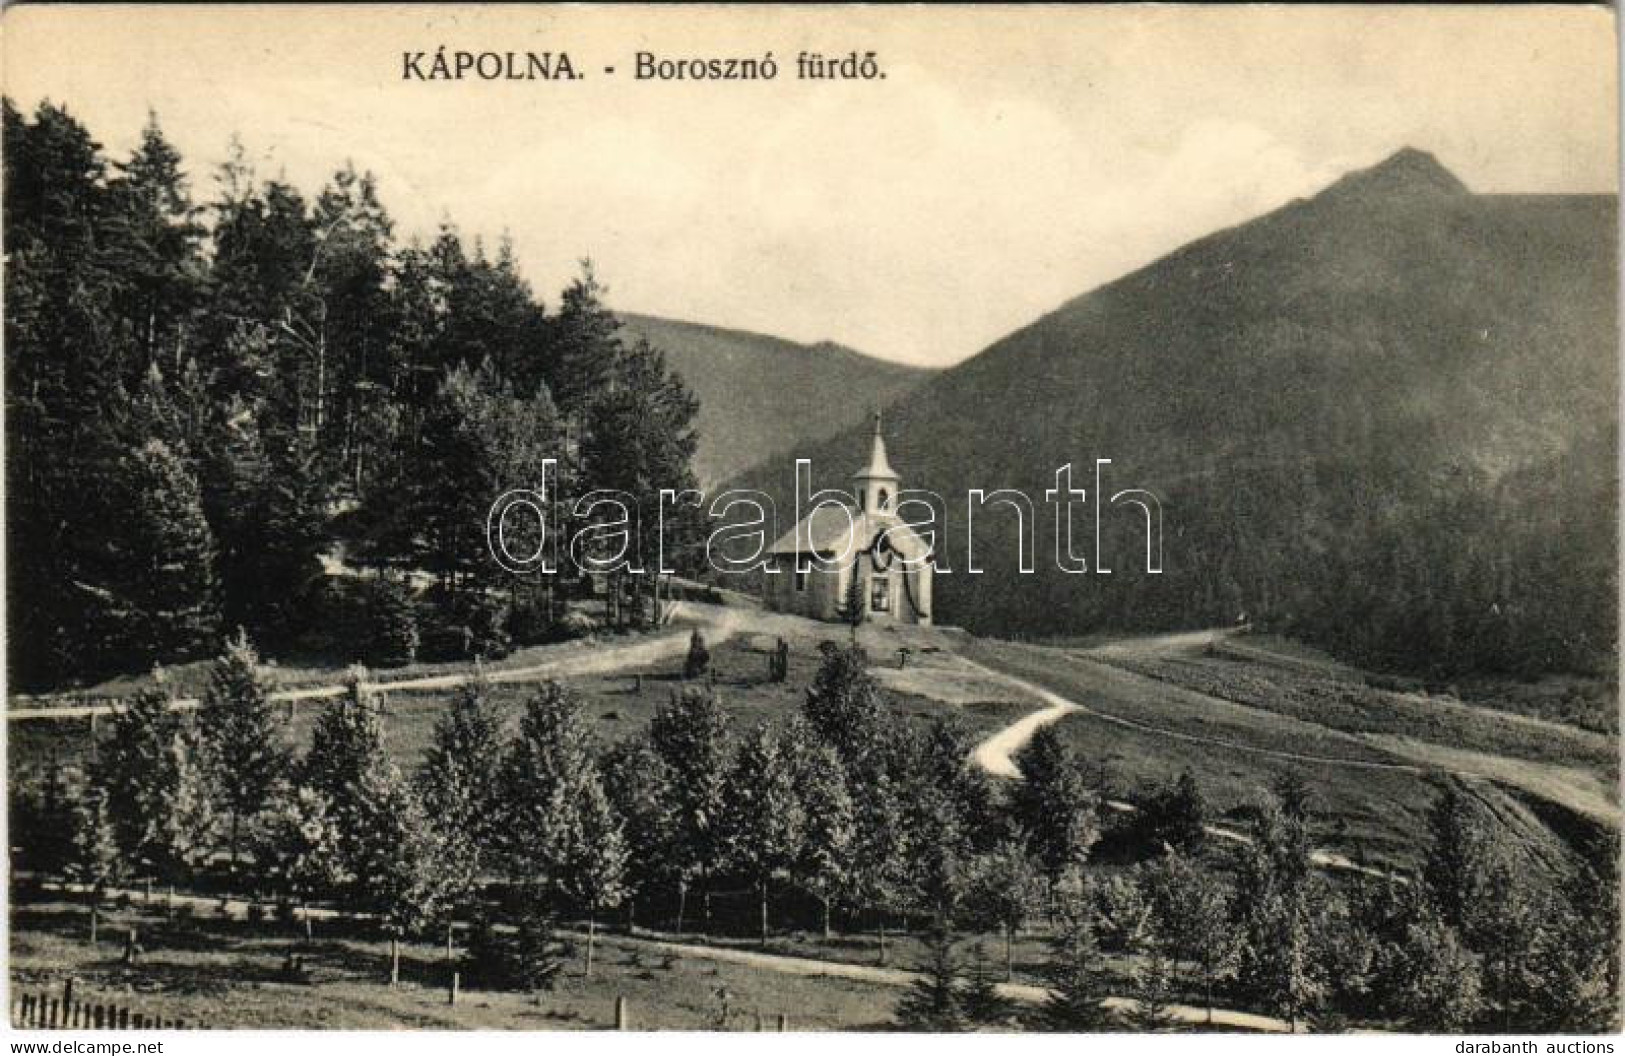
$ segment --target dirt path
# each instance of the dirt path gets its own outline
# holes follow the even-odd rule
[[[604,644],[531,665],[486,671],[485,676],[492,683],[510,684],[589,675],[642,666],[686,653],[691,627],[679,631],[622,645]],[[467,671],[362,684],[370,692],[433,692],[449,690],[467,683],[473,676]],[[685,606],[679,602],[679,611],[693,617],[695,623],[712,643],[724,641],[736,634],[747,621],[730,617],[731,610],[705,606]],[[6,711],[8,721],[73,719],[114,713],[116,704],[67,705]],[[338,698],[348,690],[346,685],[339,683],[272,691],[268,698],[276,703],[305,702]],[[196,709],[201,702],[196,698],[180,698],[171,703],[172,710]]]
[[[1084,708],[1084,713],[1151,734],[1313,765],[1451,776],[1492,782],[1548,801],[1616,830],[1623,823],[1616,785],[1589,769],[1463,748],[1442,737],[1437,740],[1368,731],[1339,734],[1332,727],[1320,727],[1329,734],[1341,736],[1403,761],[1393,762],[1298,754],[1161,729]],[[1106,663],[1119,677],[1163,685],[1212,703],[1215,708],[1252,706],[1209,695],[1193,687],[1161,679],[1110,663],[1115,658],[1151,655],[1189,649],[1203,640],[1197,635],[1176,635],[1114,644],[1108,647],[1075,652],[1065,656],[1065,662],[1080,664]],[[1482,716],[1526,730],[1531,738],[1554,734],[1606,741],[1600,735],[1530,717],[1450,701],[1429,699],[1426,707],[1470,720]],[[1227,631],[1213,632],[1206,641],[1222,641],[1225,649],[1244,655],[1275,656],[1242,644]]]
[[[1034,683],[961,658],[991,680],[1004,683],[1021,694],[1046,701],[1048,706],[1023,718],[986,739],[973,750],[972,759],[995,776],[1015,777],[1020,775],[1013,759],[1040,728],[1075,713],[1160,737],[1313,765],[1331,765],[1376,770],[1423,773],[1426,768],[1410,763],[1395,763],[1299,753],[1250,745],[1230,740],[1176,731],[1121,717],[1077,703]],[[1071,662],[1086,663],[1090,661],[1074,656]],[[1226,707],[1230,702],[1214,701]]]
[[[909,987],[923,977],[909,970],[674,941],[649,932],[639,937],[600,931],[600,940],[611,940],[616,944],[689,958],[733,964],[776,973],[812,977],[836,978],[898,988]],[[1185,1024],[1211,1024],[1219,1028],[1272,1033],[1288,1033],[1291,1025],[1277,1018],[1235,1010],[1178,1005],[1168,1007],[1169,1018]],[[113,888],[105,892],[108,898],[128,897],[133,904],[157,904],[188,905],[195,911],[220,912],[238,919],[248,919],[248,900],[180,894],[150,896],[142,890]],[[1025,1004],[1040,1004],[1048,998],[1047,988],[1027,984],[1001,983],[996,985],[1000,995]],[[328,908],[306,908],[311,920],[368,919],[366,914],[354,914]],[[1131,998],[1107,997],[1103,1006],[1120,1012],[1135,1008],[1137,1003]],[[43,889],[82,895],[79,884],[45,883]],[[561,929],[559,934],[579,942],[586,942],[587,933]]]
[[[655,951],[742,965],[781,973],[839,978],[897,987],[911,986],[922,978],[918,973],[906,970],[765,953],[748,950],[677,943],[662,939],[617,937],[615,941],[635,944]],[[1214,1025],[1241,1030],[1284,1033],[1290,1029],[1288,1023],[1275,1018],[1232,1010],[1214,1009],[1211,1021]],[[1042,986],[1000,982],[996,987],[1001,996],[1027,1004],[1042,1004],[1050,992]],[[1176,1004],[1168,1009],[1170,1017],[1182,1023],[1200,1024],[1209,1022],[1208,1009]],[[1108,997],[1103,1003],[1106,1008],[1123,1011],[1135,1008],[1138,1003],[1130,998]],[[584,940],[585,934],[574,936]]]
[[[1248,624],[1227,627],[1135,637],[1078,650],[1088,654],[1108,657],[1117,656],[1155,655],[1183,652],[1199,649],[1234,636],[1248,629]]]
[[[997,671],[963,657],[955,657],[957,661],[991,682],[1002,683],[1017,693],[1047,703],[1045,707],[1029,714],[980,742],[972,751],[971,759],[991,775],[1018,779],[1021,774],[1014,757],[1028,744],[1039,729],[1076,713],[1164,736],[1234,749],[1255,752],[1296,761],[1422,772],[1422,767],[1312,756],[1266,749],[1160,729],[1088,708],[1029,681]],[[1331,851],[1313,850],[1309,856],[1313,863],[1324,868],[1388,877],[1387,872],[1358,864],[1345,856]],[[1251,843],[1251,835],[1213,824],[1203,828],[1214,837],[1234,842]],[[1130,813],[1136,809],[1131,803],[1113,800],[1106,803],[1110,809]],[[1195,636],[1165,636],[1165,641],[1181,638],[1189,640]],[[1204,631],[1203,641],[1211,640]]]

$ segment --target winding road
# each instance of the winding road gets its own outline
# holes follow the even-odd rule
[[[643,666],[686,653],[692,628],[699,627],[711,643],[724,641],[740,631],[744,623],[734,611],[707,606],[687,606],[679,601],[677,613],[691,618],[679,631],[624,644],[596,644],[550,660],[519,667],[486,669],[485,678],[491,683],[517,684],[603,673]],[[437,692],[459,687],[475,677],[470,671],[361,683],[365,692]],[[73,719],[114,713],[118,705],[109,703],[6,709],[9,722]],[[276,703],[307,702],[338,698],[348,691],[343,682],[273,691],[267,698]],[[196,698],[179,698],[170,703],[173,710],[195,709],[201,702]]]

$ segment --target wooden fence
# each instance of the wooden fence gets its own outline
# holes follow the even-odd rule
[[[183,1020],[149,1015],[115,1003],[74,999],[70,985],[59,998],[45,993],[12,995],[11,1024],[20,1029],[189,1029],[189,1024]]]

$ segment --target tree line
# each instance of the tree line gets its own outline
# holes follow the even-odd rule
[[[480,676],[467,683],[439,719],[420,770],[407,777],[387,748],[383,707],[356,673],[345,696],[323,707],[302,756],[289,751],[249,643],[238,638],[217,661],[196,714],[171,709],[161,692],[142,693],[120,709],[81,781],[54,766],[22,799],[14,824],[24,868],[74,877],[95,893],[137,873],[192,886],[252,862],[252,873],[289,911],[315,900],[374,916],[390,935],[440,935],[452,920],[471,921],[469,979],[545,990],[563,966],[562,923],[584,925],[589,974],[599,925],[631,929],[652,906],[677,933],[711,929],[712,895],[749,891],[757,937],[765,947],[791,923],[786,903],[812,900],[826,940],[838,926],[872,932],[881,963],[893,960],[899,932],[924,939],[921,981],[898,1003],[899,1022],[919,1029],[962,1029],[978,1024],[1056,1029],[1171,1029],[1171,1004],[1235,1004],[1326,1030],[1373,1020],[1426,1030],[1595,1030],[1615,1021],[1618,993],[1616,874],[1606,846],[1554,870],[1535,861],[1462,785],[1447,784],[1432,810],[1426,865],[1418,877],[1333,877],[1311,865],[1312,792],[1299,778],[1280,779],[1251,814],[1250,843],[1222,849],[1207,842],[1208,804],[1190,775],[1143,795],[1136,811],[1111,821],[1083,760],[1048,726],[1018,756],[1023,779],[999,784],[970,762],[971,736],[953,717],[909,723],[889,708],[860,648],[828,646],[798,715],[737,731],[714,691],[694,685],[672,696],[642,732],[605,746],[596,740],[573,693],[556,683],[537,689],[510,723]],[[1035,969],[1051,996],[1040,1008],[1018,1011],[995,985],[1016,978],[1016,939],[1042,935],[1047,952]],[[1095,853],[1103,837],[1135,847],[1134,864],[1112,864]],[[1129,1012],[1110,1013],[1101,1001],[1111,993],[1137,998]],[[986,941],[1003,942],[1002,966]]]
[[[46,101],[26,116],[7,98],[3,115],[7,402],[7,488],[13,683],[32,687],[212,655],[237,627],[276,648],[307,647],[388,664],[425,651],[484,656],[558,632],[556,584],[537,576],[515,585],[487,558],[484,531],[489,504],[505,489],[535,485],[543,457],[559,457],[558,497],[565,503],[593,489],[617,488],[653,509],[658,488],[689,486],[697,402],[655,348],[625,342],[589,263],[547,311],[519,272],[511,242],[469,241],[447,220],[430,241],[399,240],[372,175],[345,165],[314,195],[257,173],[240,143],[214,172],[209,193],[198,195],[154,114],[128,157],[112,160],[66,108]],[[335,552],[380,573],[373,584],[350,591],[323,574],[322,555]],[[616,622],[647,618],[654,582],[617,591]],[[428,571],[436,586],[423,600],[400,586],[404,570]]]

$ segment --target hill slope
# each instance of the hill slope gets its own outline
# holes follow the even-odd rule
[[[1583,667],[1614,641],[1615,197],[1477,196],[1427,154],[1409,150],[1251,222],[1207,237],[1064,306],[921,386],[887,411],[888,444],[905,483],[947,496],[950,575],[938,576],[936,617],[983,632],[1005,634],[1190,626],[1248,616],[1289,628],[1370,663],[1455,669]],[[1053,515],[1042,503],[1056,467],[1070,462],[1093,504],[1093,459],[1111,458],[1105,491],[1143,486],[1164,502],[1166,573],[1143,576],[1144,527],[1132,506],[1107,511],[1103,551],[1113,575],[1064,575],[1054,570]],[[1018,577],[1009,513],[993,509],[976,519],[977,560],[987,575],[963,575],[967,488],[1021,488],[1036,502],[1038,574]],[[816,484],[837,485],[864,449],[861,428],[813,450]],[[788,496],[789,465],[762,466],[748,481]],[[1077,513],[1078,551],[1093,560],[1091,507]]]
[[[703,483],[723,481],[767,457],[800,448],[806,442],[823,439],[866,419],[876,405],[891,402],[931,375],[933,371],[879,360],[829,342],[806,345],[764,335],[630,313],[619,313],[629,339],[645,338],[666,353],[669,362],[701,400],[696,469]]]

